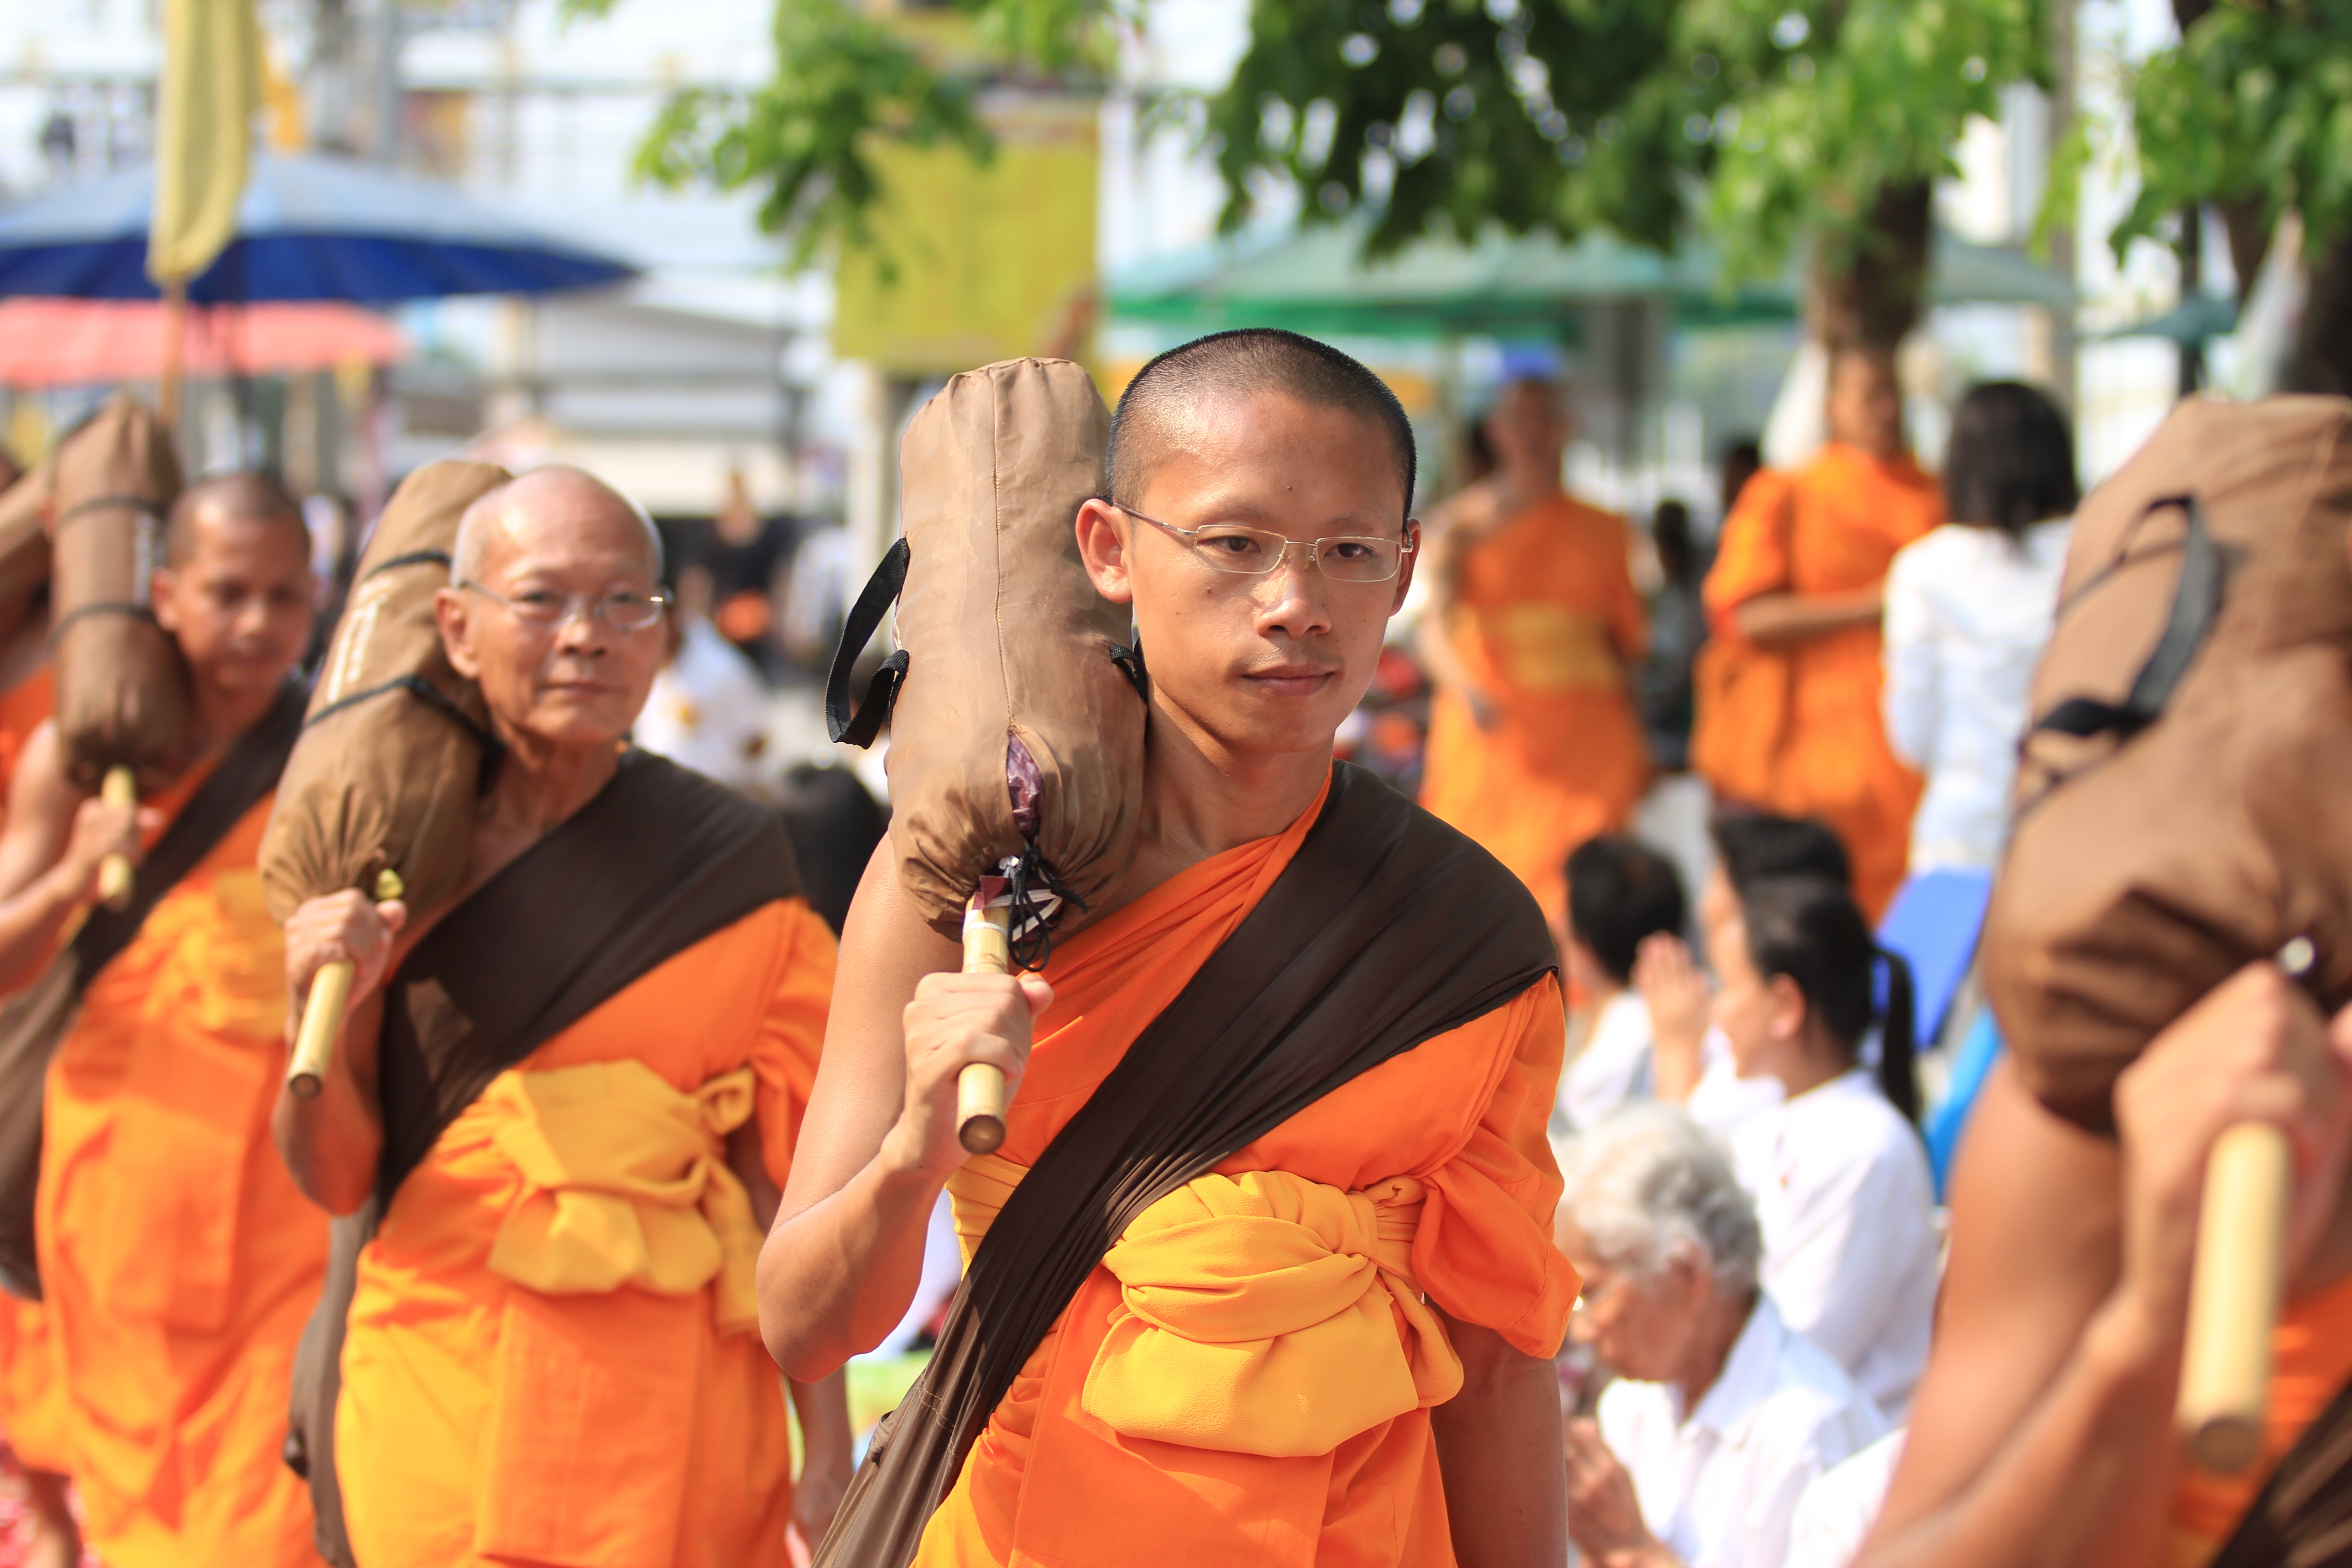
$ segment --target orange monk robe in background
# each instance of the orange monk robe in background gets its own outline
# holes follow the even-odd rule
[[[781,1190],[814,1080],[833,980],[835,943],[824,923],[797,899],[769,903],[649,971],[507,1071],[454,1121],[399,1189],[373,1242],[362,1254],[345,1342],[334,1440],[349,1538],[363,1568],[510,1568],[546,1563],[688,1568],[764,1568],[783,1563],[793,1494],[782,1379],[752,1325],[726,1334],[716,1327],[712,1288],[667,1296],[629,1285],[583,1294],[541,1294],[491,1269],[503,1223],[531,1194],[509,1148],[523,1131],[513,1110],[526,1080],[600,1063],[639,1063],[683,1096],[749,1065],[765,1168]]]
[[[61,1474],[67,1468],[69,1453],[64,1386],[56,1373],[42,1306],[0,1291],[0,1435],[26,1468]],[[0,800],[4,800],[17,761],[33,731],[50,715],[55,699],[52,670],[47,664],[0,697]]]
[[[1743,710],[1704,713],[1697,721],[1725,751],[1758,755],[1761,773],[1726,792],[1751,805],[1790,816],[1820,817],[1841,834],[1852,861],[1857,899],[1874,921],[1882,916],[1906,875],[1910,820],[1921,789],[1920,775],[1894,757],[1882,720],[1882,635],[1875,625],[1836,631],[1778,651],[1787,669],[1785,703],[1758,701]],[[1907,456],[1882,460],[1832,443],[1785,482],[1752,481],[1725,522],[1703,594],[1713,636],[1734,654],[1743,646],[1732,620],[1737,607],[1765,594],[1825,595],[1864,589],[1883,583],[1895,552],[1942,521],[1942,500],[1937,482]]]
[[[307,1490],[282,1461],[292,1352],[324,1276],[328,1217],[298,1193],[273,1144],[268,1123],[284,1069],[286,1003],[282,936],[266,906],[255,860],[271,803],[257,803],[150,912],[138,936],[96,976],[47,1075],[37,1232],[49,1333],[68,1412],[67,1463],[83,1503],[88,1541],[110,1568],[259,1568],[317,1563]],[[175,813],[199,782],[193,774],[154,805]]]
[[[1625,521],[1562,494],[1530,507],[1467,547],[1458,565],[1452,643],[1466,674],[1500,709],[1496,728],[1482,730],[1460,692],[1441,689],[1433,702],[1420,804],[1480,844],[1524,882],[1555,926],[1565,917],[1565,858],[1578,845],[1597,835],[1622,829],[1648,783],[1650,765],[1643,734],[1628,690],[1626,668],[1647,648],[1646,615],[1630,575]]]
[[[1561,1184],[1545,1137],[1565,1032],[1558,983],[1547,977],[1509,1004],[1360,1075],[1144,1213],[1080,1289],[1002,1400],[920,1542],[918,1568],[1051,1563],[1438,1568],[1454,1562],[1429,1410],[1412,1400],[1448,1396],[1451,1353],[1419,1297],[1539,1358],[1556,1354],[1578,1287],[1576,1273],[1548,1238]],[[1046,974],[1055,990],[997,1155],[970,1162],[950,1184],[960,1233],[974,1247],[1012,1186],[1282,872],[1322,805],[1320,799],[1287,832],[1212,857],[1057,947]],[[1371,1303],[1370,1319],[1341,1323],[1339,1345],[1288,1333],[1276,1356],[1313,1368],[1314,1401],[1299,1397],[1294,1373],[1270,1375],[1271,1389],[1234,1385],[1231,1371],[1246,1339],[1228,1316],[1209,1347],[1148,1327],[1123,1304],[1144,1295],[1180,1311],[1186,1294],[1271,1328],[1299,1305],[1282,1287],[1329,1270],[1312,1258],[1328,1249],[1381,1261],[1348,1288]],[[1296,1427],[1311,1405],[1360,1404],[1372,1384],[1402,1379],[1407,1409],[1305,1452]],[[1281,1220],[1302,1217],[1322,1228],[1319,1241]],[[1197,1222],[1201,1212],[1275,1216]],[[1318,1320],[1339,1310],[1322,1300],[1303,1313]],[[1181,1428],[1196,1441],[1135,1435]]]

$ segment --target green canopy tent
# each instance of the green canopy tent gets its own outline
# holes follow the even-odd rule
[[[1360,223],[1339,223],[1288,231],[1248,233],[1133,267],[1112,278],[1108,291],[1108,312],[1115,321],[1202,331],[1255,325],[1281,326],[1324,336],[1573,338],[1578,307],[1609,300],[1667,298],[1677,327],[1700,328],[1794,320],[1800,308],[1799,271],[1793,266],[1779,279],[1727,286],[1712,248],[1695,244],[1665,255],[1595,230],[1570,244],[1547,236],[1488,235],[1470,245],[1427,237],[1376,262],[1362,258]],[[1940,232],[1934,237],[1928,294],[1932,304],[1996,303],[2071,310],[2075,297],[2067,279],[2016,251],[1972,245]]]

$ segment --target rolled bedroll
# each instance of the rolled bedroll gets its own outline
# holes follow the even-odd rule
[[[448,583],[458,523],[471,502],[510,479],[509,471],[494,465],[446,460],[418,469],[395,492],[367,545],[311,697],[304,727],[282,776],[258,858],[271,913],[282,922],[307,900],[350,889],[405,900],[415,912],[429,911],[453,897],[466,881],[473,816],[491,752],[487,710],[476,686],[448,664],[435,619],[435,596]],[[331,964],[320,973],[303,1010],[288,1081],[297,1096],[316,1093],[337,1033],[352,975],[350,965]]]
[[[1097,594],[1076,543],[1076,511],[1100,488],[1109,416],[1087,372],[1068,361],[1019,359],[956,375],[911,420],[901,446],[903,534],[852,609],[827,686],[828,727],[835,738],[864,745],[889,723],[890,840],[901,887],[936,930],[964,939],[967,971],[1042,966],[1056,924],[1100,898],[1127,868],[1140,812],[1145,722],[1142,668],[1127,610]],[[960,1119],[967,1148],[984,1152],[1003,1137],[1003,1076],[978,1064],[965,1069]],[[854,717],[848,707],[848,670],[895,600],[897,645]]]

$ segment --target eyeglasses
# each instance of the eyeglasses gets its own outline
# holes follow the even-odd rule
[[[619,631],[640,631],[656,625],[671,601],[669,595],[623,590],[598,596],[531,590],[509,597],[473,581],[461,579],[456,586],[474,592],[500,605],[520,619],[540,626],[561,627],[577,616],[588,616]]]
[[[1613,1295],[1623,1285],[1625,1277],[1622,1275],[1612,1275],[1604,1280],[1596,1282],[1587,1279],[1572,1304],[1572,1310],[1588,1312],[1597,1309]]]
[[[1179,528],[1118,503],[1108,503],[1130,516],[1156,526],[1186,544],[1194,556],[1219,572],[1262,576],[1282,568],[1294,547],[1305,552],[1305,562],[1333,581],[1365,583],[1389,582],[1398,574],[1403,557],[1415,548],[1402,540],[1374,536],[1330,536],[1308,542],[1294,541],[1273,531],[1228,523],[1212,523],[1198,529]]]

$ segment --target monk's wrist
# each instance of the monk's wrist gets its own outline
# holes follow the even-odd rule
[[[877,1184],[877,1197],[887,1209],[895,1210],[902,1205],[927,1217],[940,1191],[944,1188],[951,1169],[932,1169],[921,1132],[902,1117],[886,1135],[871,1166]]]

